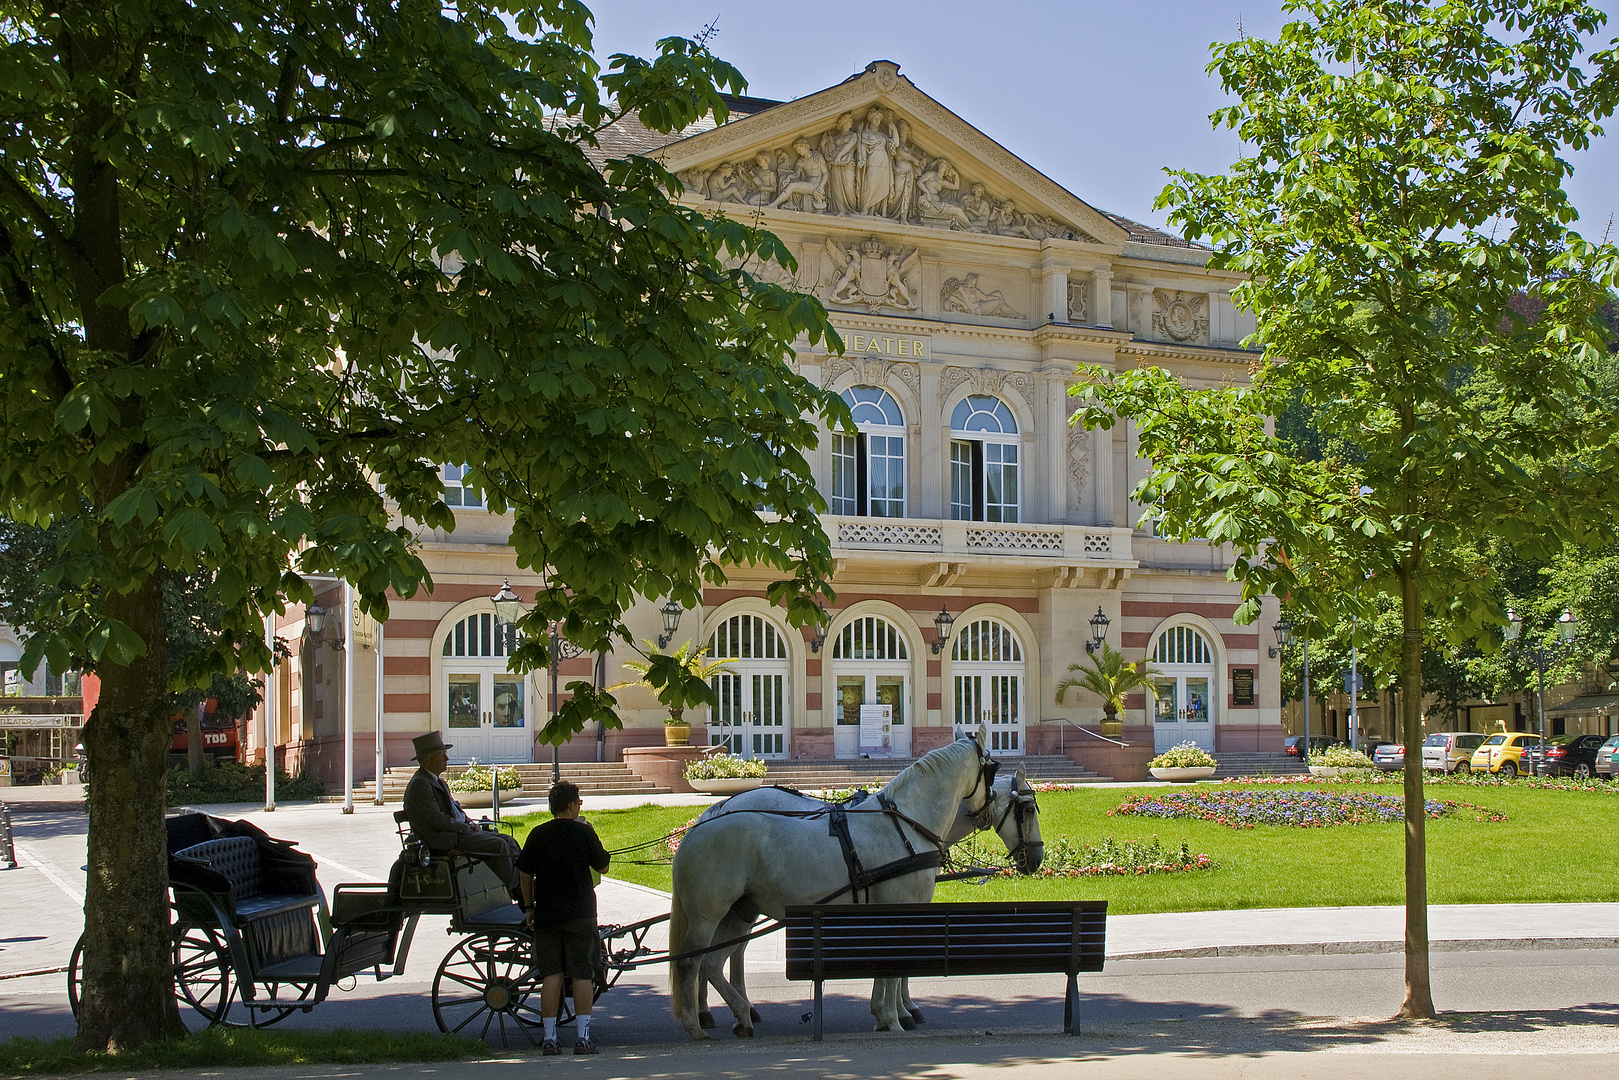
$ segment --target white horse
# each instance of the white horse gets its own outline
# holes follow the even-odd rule
[[[840,841],[830,833],[828,809],[811,816],[777,810],[717,812],[689,831],[676,853],[670,927],[671,952],[689,953],[742,935],[760,913],[780,920],[792,904],[876,902],[928,902],[939,870],[931,865],[883,879],[882,868],[939,847],[967,800],[987,818],[996,797],[991,787],[994,768],[980,740],[962,739],[932,752],[903,771],[880,793],[887,806],[848,812],[848,834],[861,866],[878,880],[856,891],[849,888],[850,872]],[[723,977],[723,961],[732,950],[674,960],[671,975],[672,1012],[694,1039],[707,1039],[698,1017],[699,978],[715,987],[736,1019],[733,1029],[738,1036],[751,1036],[754,1014],[743,992]],[[1037,869],[1042,852],[1033,795],[1015,778],[997,824],[1020,839],[1007,845],[1021,871]],[[879,1031],[908,1025],[900,1023],[900,979],[880,980],[874,988],[872,1008]]]
[[[1027,873],[1039,868],[1042,850],[1033,794],[1021,766],[1014,774],[996,776],[987,804],[980,793],[960,802],[955,820],[941,836],[946,845],[952,845],[981,829],[995,830],[1010,852],[1021,852],[1021,862]],[[833,803],[781,787],[761,787],[735,795],[708,808],[697,822],[716,816],[746,811],[804,816],[824,814]],[[746,999],[744,956],[747,944],[745,940],[735,946],[709,953],[703,965],[704,977],[698,980],[698,1021],[705,1030],[717,1026],[708,1006],[709,969],[729,970],[728,982]],[[880,1004],[891,994],[898,994],[898,1022],[907,1031],[926,1020],[909,993],[908,978],[874,981],[871,1012],[880,1017]],[[740,901],[715,932],[716,941],[732,941],[749,933],[757,917]],[[869,796],[857,804],[842,804],[848,813],[883,813],[879,800]],[[750,1008],[750,1017],[756,1024],[761,1018],[757,1009]],[[932,900],[931,888],[923,902]]]

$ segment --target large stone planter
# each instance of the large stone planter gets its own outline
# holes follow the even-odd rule
[[[1153,767],[1148,770],[1155,779],[1173,782],[1188,782],[1212,778],[1216,770],[1216,766],[1202,766],[1198,767],[1172,768]]]
[[[686,781],[695,791],[714,795],[727,796],[760,787],[765,778],[754,777],[730,777],[726,778],[690,779]]]
[[[1308,765],[1310,775],[1321,777],[1336,777],[1346,775],[1358,771],[1351,768],[1326,766]]]

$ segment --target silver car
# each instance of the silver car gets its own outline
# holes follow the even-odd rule
[[[1608,738],[1599,748],[1596,753],[1595,772],[1596,776],[1612,780],[1619,773],[1619,769],[1613,760],[1615,755],[1619,755],[1619,735],[1615,735]]]
[[[1459,771],[1465,774],[1470,772],[1470,762],[1474,752],[1486,737],[1480,733],[1452,732],[1432,733],[1425,737],[1422,748],[1422,762],[1424,770],[1448,773]]]

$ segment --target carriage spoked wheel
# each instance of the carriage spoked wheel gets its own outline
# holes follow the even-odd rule
[[[509,1028],[520,1032],[533,1046],[541,1042],[540,979],[532,974],[530,939],[525,935],[502,933],[479,933],[463,939],[448,953],[435,975],[432,993],[433,1016],[442,1031],[487,1039],[492,1030],[498,1032],[504,1046]]]
[[[173,926],[173,952],[176,998],[187,1005],[209,1026],[226,1024],[232,998],[232,971],[228,951],[218,930],[181,921]],[[71,954],[68,975],[68,995],[71,1013],[77,1018],[81,1001],[85,939],[81,936]]]

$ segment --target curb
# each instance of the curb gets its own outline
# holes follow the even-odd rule
[[[68,966],[63,966],[13,972],[0,973],[0,981],[64,973],[68,971]]]
[[[1397,953],[1405,951],[1403,940],[1341,942],[1234,945],[1108,954],[1106,959],[1111,961],[1208,958],[1214,957],[1347,955]],[[1619,949],[1619,937],[1554,937],[1550,938],[1504,938],[1440,940],[1430,942],[1430,952],[1538,951],[1592,950]]]

